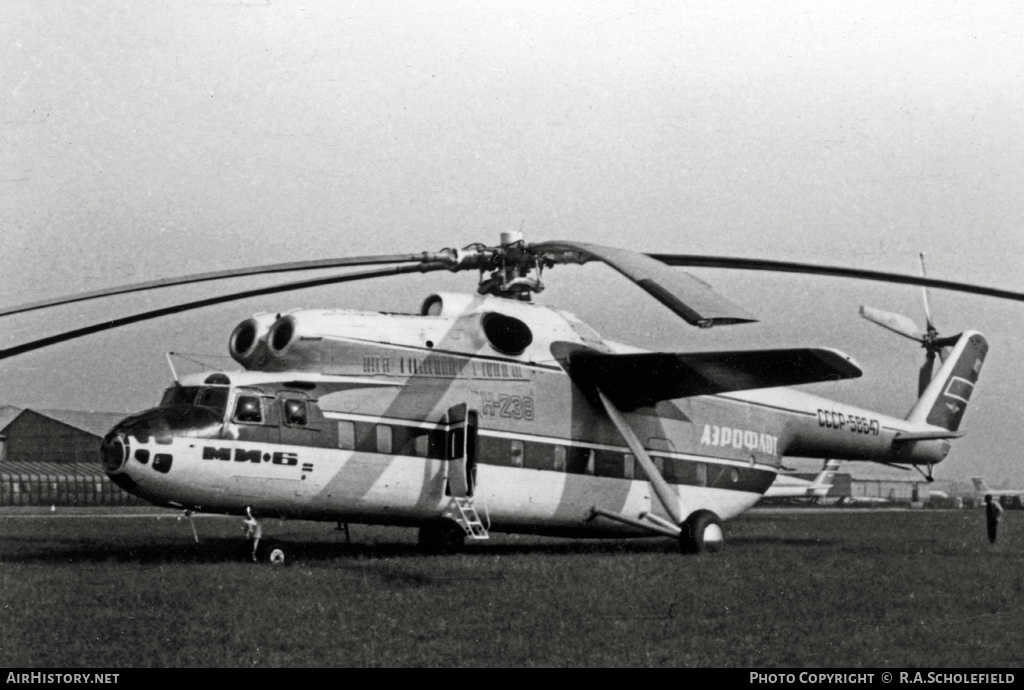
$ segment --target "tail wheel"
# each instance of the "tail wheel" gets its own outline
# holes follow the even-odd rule
[[[724,531],[720,519],[713,513],[709,511],[698,511],[689,517],[682,526],[682,531],[679,537],[680,552],[686,554],[719,553],[724,547]]]

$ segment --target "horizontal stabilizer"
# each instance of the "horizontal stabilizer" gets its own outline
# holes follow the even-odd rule
[[[964,436],[964,432],[953,432],[945,430],[938,430],[934,431],[910,432],[898,432],[892,441],[897,442],[904,442],[926,440],[951,439],[956,439]]]
[[[598,388],[621,408],[628,409],[651,405],[662,400],[764,388],[857,378],[863,373],[850,357],[836,350],[818,348],[696,353],[649,353],[609,354],[590,351],[577,351],[570,355],[570,374],[584,388],[593,386]]]

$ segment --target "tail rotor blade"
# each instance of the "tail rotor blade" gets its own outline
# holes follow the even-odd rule
[[[934,323],[931,315],[929,303],[927,287],[922,284],[922,297],[927,327],[929,331],[935,331]],[[923,253],[919,254],[921,272],[922,279],[927,279],[924,257]]]
[[[861,316],[895,333],[918,342],[924,342],[926,335],[912,319],[903,315],[866,306],[861,306],[860,311]]]

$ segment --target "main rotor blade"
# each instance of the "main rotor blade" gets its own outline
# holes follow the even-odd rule
[[[528,247],[535,254],[567,252],[576,252],[582,255],[582,260],[595,259],[604,262],[636,284],[689,323],[703,327],[752,322],[758,321],[745,310],[717,293],[701,280],[684,272],[667,269],[663,263],[644,254],[622,249],[569,241],[553,241],[533,244]]]
[[[1017,301],[1024,301],[1024,293],[952,281],[933,279],[886,272],[779,261],[716,256],[668,254],[647,254],[651,258],[671,266],[716,268],[795,273],[841,277],[922,286],[981,295]]]
[[[247,276],[321,269],[384,264],[399,264],[415,262],[427,263],[438,259],[438,255],[426,253],[407,255],[383,255],[314,260],[273,264],[237,269],[200,273],[164,279],[142,282],[59,297],[0,309],[0,317],[56,306],[101,298],[121,294],[125,294],[161,288]]]
[[[244,291],[171,306],[107,321],[61,333],[5,349],[0,350],[0,360],[103,331],[182,312],[256,296],[272,294],[306,288],[351,281],[409,273],[447,270],[448,265],[440,262],[426,262],[420,264],[396,266],[385,269],[370,270],[289,283]]]

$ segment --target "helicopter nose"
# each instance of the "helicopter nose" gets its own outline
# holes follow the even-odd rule
[[[127,472],[128,462],[134,450],[136,456],[146,452],[141,448],[154,439],[165,442],[170,442],[171,435],[162,410],[152,410],[145,413],[128,417],[113,428],[104,439],[101,446],[101,461],[104,469],[110,476]]]
[[[220,416],[216,411],[199,407],[179,406],[166,408],[155,408],[127,418],[114,427],[103,440],[101,447],[101,458],[104,470],[110,475],[138,474],[134,469],[148,464],[152,456],[153,461],[151,468],[165,473],[170,464],[170,455],[155,448],[171,445],[175,437],[206,438],[217,438],[223,425]],[[133,457],[136,462],[128,463]]]

